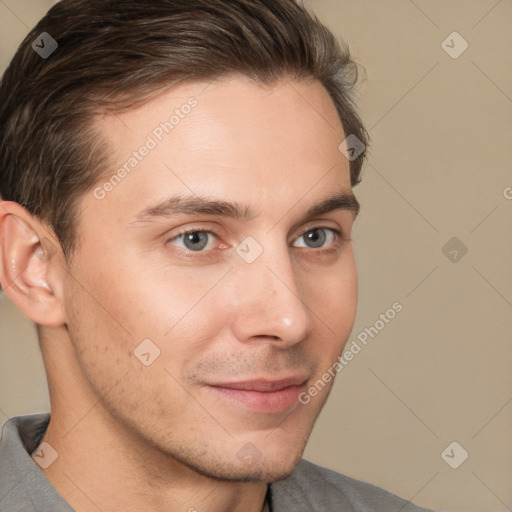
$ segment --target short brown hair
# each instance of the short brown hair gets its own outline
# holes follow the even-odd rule
[[[77,200],[110,170],[107,145],[96,136],[93,123],[96,114],[123,111],[139,106],[180,81],[215,78],[230,74],[241,73],[262,83],[272,83],[283,76],[319,80],[329,93],[336,107],[346,135],[353,134],[367,146],[368,136],[356,111],[351,94],[357,78],[357,67],[351,59],[347,46],[338,42],[332,33],[294,0],[122,0],[63,0],[54,6],[23,41],[3,76],[0,86],[0,194],[3,199],[17,202],[53,228],[67,256],[76,246]],[[46,59],[37,54],[32,45],[44,31],[58,42],[58,48]],[[359,183],[364,153],[350,163],[352,185]]]

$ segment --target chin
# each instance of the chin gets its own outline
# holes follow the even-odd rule
[[[218,461],[216,466],[191,464],[188,464],[189,468],[201,475],[215,480],[235,482],[257,482],[272,483],[287,478],[294,470],[300,459],[300,457],[292,463],[283,465],[281,461],[278,465],[270,467],[268,463],[255,464],[248,468],[244,464],[234,465],[227,464],[223,466],[221,461]]]
[[[233,458],[226,459],[225,453],[212,453],[199,455],[192,453],[186,453],[174,454],[173,458],[198,474],[215,480],[237,482],[259,482],[272,483],[288,477],[294,470],[300,460],[303,451],[295,448],[292,453],[283,454],[282,451],[273,451],[269,448],[266,454],[252,452],[253,461],[243,452],[233,460]],[[246,453],[251,453],[252,445]]]

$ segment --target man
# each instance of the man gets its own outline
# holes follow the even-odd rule
[[[358,183],[367,136],[349,97],[356,71],[347,50],[339,46],[330,32],[291,0],[65,0],[55,5],[23,42],[3,78],[0,93],[0,195],[1,284],[11,299],[36,325],[49,385],[51,414],[13,418],[6,424],[0,449],[0,511],[245,511],[418,511],[418,507],[387,492],[300,460],[311,429],[329,394],[342,350],[353,326],[357,299],[357,280],[350,235],[359,207],[351,188]]]

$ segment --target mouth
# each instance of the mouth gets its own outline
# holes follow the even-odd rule
[[[298,402],[299,394],[304,390],[309,377],[304,375],[298,375],[277,380],[261,379],[257,379],[245,381],[208,384],[207,387],[224,399],[238,404],[253,411],[264,413],[278,413],[287,411],[293,408]]]

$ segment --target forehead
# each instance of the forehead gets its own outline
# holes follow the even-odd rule
[[[209,82],[183,83],[134,110],[97,119],[97,128],[112,150],[114,165],[97,185],[112,182],[104,201],[120,206],[143,207],[150,200],[181,192],[189,194],[235,196],[241,201],[250,202],[256,198],[262,200],[272,195],[288,202],[290,197],[300,197],[314,187],[331,189],[350,188],[349,163],[337,148],[345,136],[335,107],[324,87],[318,81],[300,81],[284,78],[272,84],[262,85],[240,75]]]

